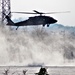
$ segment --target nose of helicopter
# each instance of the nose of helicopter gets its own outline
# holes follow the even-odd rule
[[[54,20],[54,23],[58,22],[56,21],[58,20]]]
[[[51,24],[52,22],[52,24],[57,22],[57,20],[56,19],[52,19]]]
[[[52,19],[54,20],[50,23],[52,24],[57,22],[57,20],[56,19]]]

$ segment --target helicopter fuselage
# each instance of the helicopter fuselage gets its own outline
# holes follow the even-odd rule
[[[33,25],[43,25],[43,26],[47,24],[52,24],[57,22],[58,21],[53,18],[49,16],[35,16],[33,17],[29,17],[29,19],[27,19],[27,20],[16,23],[15,22],[15,26],[23,26],[26,25],[24,26]]]

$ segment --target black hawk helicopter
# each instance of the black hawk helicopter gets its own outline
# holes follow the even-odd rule
[[[69,11],[63,12],[55,12],[47,13],[39,12],[35,10],[34,11],[33,9],[34,13],[26,12],[10,12],[12,13],[16,13],[29,14],[39,14],[39,16],[37,16],[29,17],[29,19],[15,23],[10,19],[8,15],[6,15],[7,23],[8,26],[17,26],[16,31],[19,27],[20,26],[26,26],[39,25],[43,25],[43,28],[46,24],[48,28],[50,24],[53,24],[57,22],[57,20],[52,17],[48,16],[44,16],[43,14],[48,14],[61,13],[65,13]]]

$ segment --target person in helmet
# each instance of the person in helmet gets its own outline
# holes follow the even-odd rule
[[[46,68],[43,68],[41,67],[39,72],[38,75],[48,75],[47,72]]]

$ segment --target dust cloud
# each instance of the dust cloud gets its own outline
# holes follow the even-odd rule
[[[23,27],[22,29],[22,27],[17,30],[16,31],[15,27],[9,27],[5,25],[0,24],[0,65],[17,65],[21,66],[21,65],[25,66],[34,65],[40,65],[53,66],[51,65],[56,66],[60,66],[61,64],[61,66],[65,65],[63,66],[70,65],[74,65],[75,63],[75,27],[72,27],[64,26],[60,24],[55,24],[50,26],[49,28],[45,27],[43,28],[42,26],[28,27]]]

